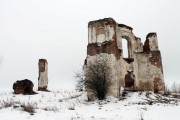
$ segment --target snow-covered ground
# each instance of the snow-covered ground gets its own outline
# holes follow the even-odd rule
[[[128,93],[128,95],[123,99],[119,100],[115,98],[109,97],[105,100],[99,101],[88,102],[85,93],[78,92],[74,91],[70,91],[56,90],[57,91],[45,92],[38,92],[38,94],[32,95],[14,95],[12,91],[0,91],[0,120],[180,120],[179,114],[180,110],[179,100],[174,100],[176,99],[168,100],[171,98],[165,98],[167,104],[158,102],[159,96],[152,93],[147,97],[145,92],[141,93],[137,92]],[[149,101],[154,101],[151,106]]]

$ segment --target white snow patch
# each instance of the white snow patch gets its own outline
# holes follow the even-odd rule
[[[145,92],[140,93],[138,92],[128,93],[126,99],[120,100],[116,98],[111,97],[107,96],[105,100],[101,101],[97,100],[88,102],[87,100],[86,93],[82,92],[57,90],[58,91],[46,92],[38,92],[38,94],[32,95],[16,95],[11,91],[0,91],[0,112],[1,120],[16,120],[14,119],[23,120],[80,120],[140,120],[141,116],[146,120],[179,120],[179,116],[180,106],[177,104],[157,104],[149,105],[147,104],[143,105],[138,103],[142,103],[146,101],[147,97]],[[34,116],[27,112],[22,110],[21,104],[28,104],[32,105],[35,111]],[[151,93],[148,99],[155,99],[157,95]],[[3,105],[10,102],[14,103],[8,107]]]

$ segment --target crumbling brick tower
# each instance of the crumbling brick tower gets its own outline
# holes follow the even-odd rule
[[[121,86],[128,90],[150,90],[156,92],[163,92],[164,90],[163,70],[162,66],[161,55],[158,46],[157,36],[156,33],[149,33],[146,38],[144,45],[142,43],[140,38],[136,37],[133,33],[133,28],[123,24],[119,24],[115,22],[112,18],[107,18],[94,21],[90,21],[88,25],[88,38],[87,55],[84,66],[84,71],[89,64],[89,63],[94,61],[102,56],[108,57],[110,60],[109,64],[111,67],[112,76],[111,76],[113,84],[108,94],[107,95],[113,96],[118,98],[119,96]],[[127,40],[128,57],[123,57],[123,53],[122,40]],[[88,91],[88,97],[94,99],[93,94]]]

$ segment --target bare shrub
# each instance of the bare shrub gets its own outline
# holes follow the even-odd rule
[[[25,111],[29,113],[35,113],[35,106],[33,104],[27,103],[29,104],[24,104],[20,106],[24,109],[22,110]]]
[[[108,92],[111,85],[112,85],[111,78],[112,75],[110,67],[108,65],[109,60],[105,57],[101,57],[101,58],[96,60],[93,62],[88,63],[88,65],[86,65],[83,72],[77,73],[76,72],[75,78],[77,79],[77,83],[76,87],[77,87],[81,90],[83,90],[85,88],[86,91],[89,92],[93,93],[99,100],[103,100]]]
[[[112,85],[111,78],[112,75],[110,67],[107,65],[109,65],[108,62],[110,62],[108,58],[104,57],[100,57],[100,59],[98,59],[93,62],[89,62],[88,65],[85,66],[84,71],[80,73],[76,73],[75,78],[77,78],[77,86],[79,86],[81,88],[86,88],[84,89],[88,92],[94,93],[92,94],[100,100],[106,99],[105,98],[105,97],[108,92],[111,85]]]
[[[164,95],[170,95],[170,90],[168,86],[169,85],[165,85],[165,90],[164,88],[165,92],[164,90]]]
[[[75,104],[73,103],[74,104],[70,104],[68,108],[70,110],[75,110]]]
[[[24,109],[22,110],[30,113],[35,113],[35,109],[34,105],[30,104],[31,103],[25,104],[20,103],[20,101],[15,101],[12,99],[8,99],[5,101],[6,100],[0,101],[1,107],[0,105],[0,109],[9,107],[18,108],[19,106]]]
[[[14,105],[14,101],[11,99],[6,98],[8,99],[6,100],[4,100],[0,101],[0,109],[4,108],[11,107]]]
[[[75,78],[77,79],[76,83],[77,82],[76,86],[76,90],[80,92],[85,90],[85,80],[84,71],[83,70],[75,73]]]
[[[171,89],[173,93],[177,93],[178,91],[178,87],[177,83],[174,82],[171,87]]]

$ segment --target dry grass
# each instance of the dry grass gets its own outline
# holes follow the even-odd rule
[[[47,107],[43,108],[43,110],[48,111],[59,112],[59,111],[58,107],[54,106],[52,107]]]
[[[4,108],[11,107],[14,105],[14,101],[12,99],[8,99],[8,97],[6,101],[4,100],[0,101],[0,109]]]

